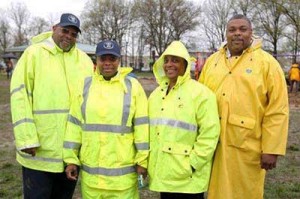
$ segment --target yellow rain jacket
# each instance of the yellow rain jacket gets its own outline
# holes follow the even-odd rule
[[[290,70],[289,71],[289,79],[292,80],[296,81],[300,81],[300,71],[298,67],[298,64],[293,64]]]
[[[208,198],[213,199],[258,199],[263,197],[265,170],[261,169],[260,162],[262,153],[284,155],[286,150],[286,146],[288,129],[288,105],[287,88],[282,70],[278,62],[269,54],[261,49],[261,40],[254,40],[252,46],[245,50],[241,56],[237,57],[227,58],[226,51],[226,44],[220,48],[220,50],[209,57],[202,71],[199,81],[207,86],[216,93],[221,124],[221,129],[220,140],[215,155],[211,179],[209,189]]]
[[[71,107],[64,144],[64,161],[68,164],[75,164],[81,166],[82,183],[92,188],[110,190],[123,190],[137,186],[137,176],[135,166],[139,165],[147,169],[147,161],[149,150],[149,126],[147,98],[143,89],[138,81],[128,75],[132,69],[123,67],[118,69],[118,74],[109,81],[106,81],[99,73],[98,67],[94,75],[85,79],[85,81],[82,94],[73,100]]]
[[[52,38],[52,32],[47,32],[34,37],[32,41],[33,44],[27,48],[18,62],[12,77],[10,90],[11,92],[11,109],[17,153],[17,161],[22,165],[28,168],[51,172],[63,172],[64,166],[62,157],[63,141],[70,104],[70,97],[73,93],[78,92],[78,82],[83,81],[84,77],[92,74],[93,64],[90,58],[83,52],[74,46],[69,52],[63,52],[54,42]],[[37,152],[35,157],[25,153],[20,150],[32,147],[38,147]]]
[[[150,149],[149,166],[148,170],[150,177],[150,190],[161,192],[201,193],[207,191],[211,170],[212,162],[212,158],[218,141],[220,128],[217,107],[216,96],[208,88],[196,81],[190,78],[190,68],[191,64],[190,57],[184,45],[179,41],[174,41],[154,64],[154,73],[159,86],[149,97],[150,140]],[[169,92],[166,96],[169,80],[163,71],[164,55],[172,55],[184,58],[188,64],[184,75],[178,77],[176,85]]]

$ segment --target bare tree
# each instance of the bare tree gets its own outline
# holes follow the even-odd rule
[[[10,33],[9,35],[11,28],[8,21],[7,20],[5,16],[5,12],[3,10],[2,14],[3,12],[2,16],[4,16],[4,17],[0,19],[0,53],[2,54],[7,48],[8,47],[9,47],[11,43],[10,40],[11,40],[10,37]]]
[[[107,39],[111,39],[115,40],[120,44],[122,44],[123,35],[124,36],[128,30],[132,22],[131,11],[131,4],[129,1],[111,0],[90,0],[86,5],[84,10],[82,14],[83,22],[83,28],[87,34],[84,33],[84,38],[87,38],[91,44],[96,44],[100,40]]]
[[[289,46],[292,48],[293,56],[293,62],[297,61],[297,54],[300,48],[300,5],[299,0],[288,0],[283,4],[278,4],[278,6],[281,6],[284,14],[287,16],[288,22],[287,24],[292,28],[292,31],[288,31],[288,32],[286,35],[286,36],[289,40],[291,45]]]
[[[23,45],[24,43],[28,43],[28,35],[27,26],[26,22],[29,21],[30,17],[30,14],[25,4],[23,3],[18,2],[16,3],[11,3],[11,6],[9,12],[11,19],[16,27],[16,31],[14,35],[14,44],[17,45]]]
[[[50,25],[44,18],[38,17],[33,17],[30,24],[28,33],[30,36],[34,36],[39,34],[43,32],[51,30]]]
[[[205,34],[209,41],[210,45],[210,47],[209,47],[211,51],[215,51],[220,44],[225,41],[225,37],[226,25],[231,13],[233,13],[233,10],[231,9],[233,5],[233,1],[231,0],[218,0],[210,1],[212,0],[207,0],[204,5],[206,5],[203,7],[205,7],[202,19],[203,19],[202,24],[201,24],[205,33]]]
[[[233,3],[233,9],[236,14],[241,14],[251,19],[255,13],[255,9],[254,9],[256,6],[255,2],[252,0],[234,0]]]
[[[277,57],[278,49],[278,43],[280,39],[284,37],[283,31],[285,27],[283,21],[283,16],[284,18],[282,7],[278,5],[282,5],[284,0],[258,0],[257,3],[257,9],[261,12],[257,12],[258,14],[256,20],[257,25],[258,23],[257,29],[261,29],[262,30],[260,31],[264,33],[264,39],[272,45],[272,49],[269,50],[272,51],[272,52],[275,58]]]
[[[194,30],[199,23],[200,7],[195,5],[193,2],[184,0],[136,0],[134,8],[136,16],[140,16],[140,19],[144,27],[145,35],[147,39],[147,43],[154,48],[160,56],[167,46],[174,40],[178,40],[188,31]]]

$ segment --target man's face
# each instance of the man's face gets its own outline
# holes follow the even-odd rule
[[[71,26],[62,27],[57,25],[53,27],[53,35],[52,37],[55,43],[65,52],[67,52],[75,45],[77,37],[78,37],[78,31],[75,27]]]
[[[105,55],[97,56],[97,67],[98,67],[101,74],[107,80],[111,79],[111,78],[117,74],[118,67],[120,62],[120,60],[117,56],[109,54]]]
[[[234,19],[230,21],[229,21],[227,25],[227,29],[226,33],[227,41],[228,48],[232,56],[236,56],[241,55],[243,51],[251,45],[252,29],[248,21],[244,19]]]

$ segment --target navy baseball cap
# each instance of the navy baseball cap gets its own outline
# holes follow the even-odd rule
[[[106,40],[102,41],[97,44],[96,53],[97,56],[105,55],[109,54],[114,55],[118,57],[121,57],[120,49],[119,45],[114,41],[112,40]]]
[[[80,25],[80,20],[74,15],[70,13],[65,13],[61,15],[59,23],[57,25],[64,27],[67,26],[72,26],[78,29],[78,30],[81,34]]]

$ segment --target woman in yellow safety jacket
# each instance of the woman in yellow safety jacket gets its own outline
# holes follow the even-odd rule
[[[220,129],[216,98],[214,94],[206,87],[200,83],[190,78],[190,74],[191,58],[185,46],[179,41],[174,41],[168,47],[158,60],[154,63],[154,74],[157,80],[159,87],[150,95],[149,100],[150,138],[150,148],[149,165],[148,169],[149,175],[150,190],[160,192],[161,198],[203,198],[203,194],[207,189],[210,176],[213,155],[218,141]]]
[[[81,184],[83,198],[130,198],[134,199],[139,198],[137,186],[137,174],[142,174],[145,178],[146,173],[149,144],[147,99],[144,90],[138,81],[128,75],[132,69],[131,68],[119,67],[120,59],[120,48],[115,41],[106,40],[99,43],[96,50],[97,60],[97,68],[93,76],[86,78],[82,90],[82,94],[72,101],[64,144],[64,160],[68,165],[66,169],[66,174],[69,179],[76,179],[78,174],[76,165],[81,167],[82,171],[81,175],[82,179]]]

